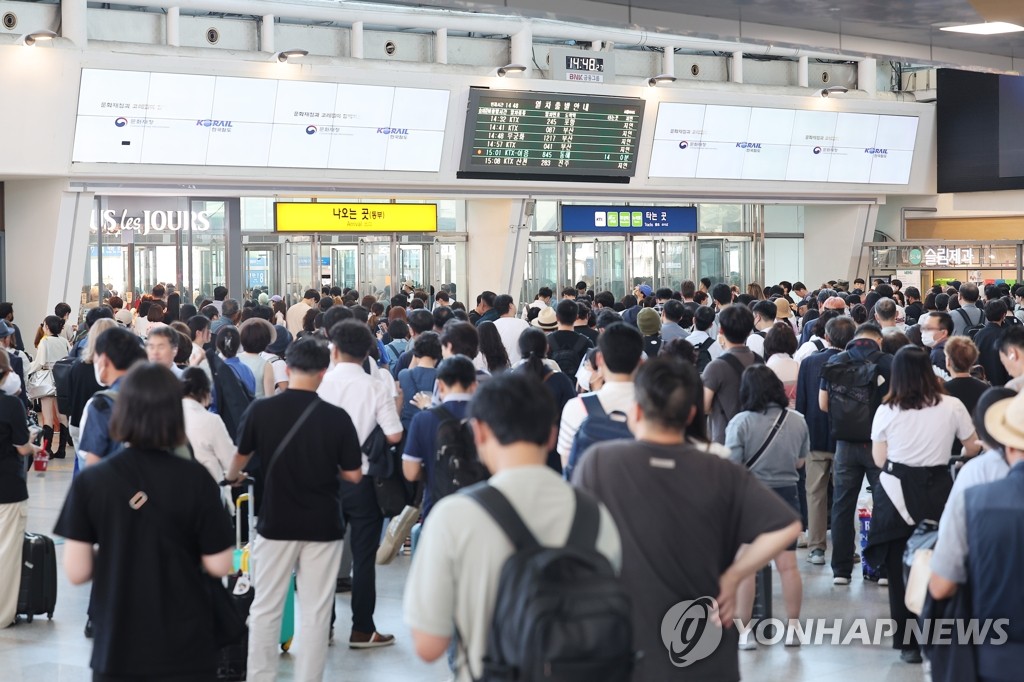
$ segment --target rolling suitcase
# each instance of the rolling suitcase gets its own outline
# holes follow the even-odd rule
[[[248,516],[248,527],[250,542],[243,546],[241,539],[241,528],[240,521],[236,521],[236,548],[234,554],[234,568],[250,580],[253,588],[258,587],[258,576],[253,575],[250,568],[251,539],[256,538],[256,518],[251,512]],[[280,642],[281,650],[286,653],[290,648],[294,637],[295,615],[295,579],[293,574],[291,580],[285,602],[281,631]],[[250,513],[253,509],[254,492],[251,484],[248,493],[239,496],[236,500],[236,519],[241,519],[241,508],[243,504],[249,504]]]
[[[52,539],[42,535],[26,533],[24,539],[21,579],[17,609],[17,614],[26,616],[28,622],[32,623],[34,616],[45,614],[52,619],[57,597],[56,560],[54,543]]]

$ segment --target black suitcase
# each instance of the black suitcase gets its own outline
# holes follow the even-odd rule
[[[57,598],[56,558],[53,540],[46,536],[36,534],[26,533],[24,539],[21,582],[17,610],[17,614],[26,616],[28,622],[32,622],[34,616],[45,614],[52,619]]]

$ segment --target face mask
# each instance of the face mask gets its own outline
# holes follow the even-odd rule
[[[94,360],[93,365],[94,377],[96,381],[101,387],[105,387],[106,385],[102,380],[101,376],[101,372],[98,364]]]
[[[933,347],[935,344],[935,337],[934,332],[928,330],[926,331],[922,331],[921,338],[924,345],[928,347]]]

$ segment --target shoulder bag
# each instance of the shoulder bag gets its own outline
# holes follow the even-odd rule
[[[745,463],[748,470],[752,469],[762,456],[776,437],[788,415],[788,410],[783,408],[780,414],[767,438],[756,453]]]

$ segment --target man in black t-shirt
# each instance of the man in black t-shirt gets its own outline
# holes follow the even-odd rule
[[[330,363],[330,353],[325,342],[309,336],[294,343],[286,353],[290,385],[285,392],[253,403],[243,417],[239,432],[238,451],[227,479],[240,483],[242,470],[256,453],[264,479],[264,494],[252,556],[258,587],[251,610],[248,664],[249,679],[271,679],[276,676],[279,658],[277,648],[286,594],[293,570],[302,565],[297,577],[297,598],[305,619],[298,635],[296,678],[319,680],[323,676],[337,573],[345,530],[340,511],[340,479],[356,484],[362,480],[360,443],[354,425],[345,411],[322,400],[315,394]]]
[[[588,491],[608,508],[620,532],[623,554],[621,581],[632,600],[634,648],[645,653],[633,672],[632,682],[739,680],[737,629],[733,623],[737,586],[796,540],[802,528],[797,514],[777,495],[754,478],[747,469],[706,452],[687,439],[703,436],[703,424],[693,424],[697,403],[703,398],[697,373],[676,359],[662,357],[642,363],[635,380],[637,402],[629,419],[637,440],[597,443],[585,453],[573,478],[574,484]],[[687,610],[685,603],[695,600],[719,611]],[[684,673],[679,661],[689,654]],[[712,619],[716,617],[726,626],[722,631]],[[737,552],[743,544],[749,545],[738,559]],[[678,618],[685,612],[689,620]]]

